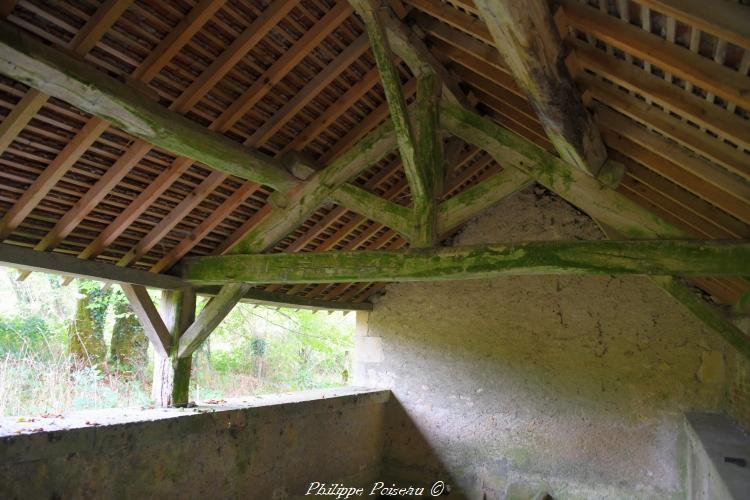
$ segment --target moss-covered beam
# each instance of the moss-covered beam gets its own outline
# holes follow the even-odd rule
[[[441,204],[439,208],[438,219],[438,230],[440,234],[444,234],[460,225],[504,199],[534,183],[533,179],[521,171],[514,169],[506,169],[486,180],[461,192]]]
[[[389,38],[386,32],[386,23],[392,20],[389,8],[382,0],[349,0],[364,22],[381,78],[405,171],[409,184],[413,202],[412,206],[415,230],[411,243],[416,246],[427,247],[434,245],[437,240],[436,222],[437,204],[436,181],[442,178],[442,141],[439,135],[438,123],[439,105],[442,83],[431,67],[409,53],[407,41],[397,39],[417,77],[417,102],[413,121],[408,112],[399,75],[393,62],[395,58],[391,50]]]
[[[390,252],[357,251],[353,252],[283,253],[187,258],[183,275],[186,281],[199,285],[231,282],[250,283],[311,283],[425,281],[479,279],[507,275],[572,274],[616,274],[718,276],[750,274],[750,241],[706,241],[660,240],[656,241],[565,241],[521,243],[423,249],[415,248]]]
[[[413,29],[409,27],[385,8],[382,19],[391,48],[395,54],[403,60],[415,75],[434,73],[442,83],[442,94],[450,101],[456,104],[467,106],[468,102],[465,95],[459,86],[458,81],[436,58]]]
[[[390,228],[402,235],[405,239],[410,240],[412,236],[412,225],[411,211],[407,208],[368,192],[351,184],[346,184],[333,193],[332,198],[335,202],[355,212]]]
[[[672,277],[652,277],[653,281],[658,284],[669,294],[688,309],[708,327],[719,334],[741,354],[746,358],[750,360],[750,338],[738,328],[717,308],[709,304],[680,280]]]
[[[618,230],[626,238],[685,238],[685,233],[620,194],[608,186],[523,138],[488,119],[462,107],[443,101],[440,114],[441,125],[450,133],[486,151],[505,167],[516,168],[601,222]]]
[[[321,171],[318,172],[302,185],[293,189],[287,194],[285,206],[273,210],[256,225],[233,247],[226,253],[258,253],[267,249],[286,236],[301,224],[340,187],[369,167],[381,160],[396,148],[396,142],[393,124],[389,121],[381,125]]]
[[[443,157],[443,142],[439,126],[439,118],[441,87],[441,82],[435,73],[425,73],[418,78],[417,85],[417,98],[415,114],[417,126],[416,144],[417,166],[424,191],[416,194],[411,184],[412,205],[414,225],[413,236],[410,242],[412,246],[425,247],[431,247],[437,244],[439,234],[437,228],[438,199],[441,193],[437,191],[443,183],[444,162]]]
[[[557,30],[547,0],[528,0],[523,2],[502,0],[474,0],[495,42],[496,47],[507,64],[520,88],[524,91],[537,114],[549,138],[563,159],[580,170],[596,176],[607,158],[607,152],[594,119],[587,111],[564,62],[565,50]]]
[[[109,76],[82,60],[75,58],[28,35],[9,23],[0,21],[0,73],[62,100],[109,122],[131,134],[166,150],[205,164],[219,171],[270,186],[278,190],[286,191],[299,182],[284,169],[281,163],[251,148],[242,145],[216,132],[210,131],[180,115],[168,110],[132,87]]]
[[[195,320],[180,337],[179,341],[178,358],[190,358],[194,352],[206,339],[243,297],[251,286],[244,284],[229,283],[224,285],[215,297],[209,301]]]

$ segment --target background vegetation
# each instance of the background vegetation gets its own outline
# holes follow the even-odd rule
[[[116,285],[108,288],[97,282],[80,280],[63,287],[62,277],[36,273],[19,282],[15,271],[0,268],[0,415],[30,415],[60,412],[75,409],[150,405],[152,353],[147,341],[123,294]],[[194,356],[191,398],[201,400],[339,386],[348,384],[351,351],[353,346],[354,315],[238,304]],[[198,310],[205,304],[205,299],[199,299]],[[151,295],[158,305],[159,293]]]

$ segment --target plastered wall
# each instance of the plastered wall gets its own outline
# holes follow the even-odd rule
[[[359,314],[355,381],[393,389],[386,443],[386,469],[395,482],[431,481],[446,477],[468,498],[529,498],[546,491],[556,498],[684,498],[685,448],[682,414],[685,409],[711,411],[726,409],[728,377],[724,342],[697,322],[688,311],[644,277],[537,276],[500,278],[491,280],[391,285],[370,314]],[[602,235],[595,223],[563,201],[534,186],[508,200],[476,219],[456,241],[460,244],[556,239],[600,239]]]
[[[75,412],[53,422],[42,419],[31,424],[20,424],[9,418],[0,419],[0,499],[57,499],[80,498],[113,499],[199,499],[226,498],[272,500],[304,498],[312,482],[370,488],[381,476],[385,406],[390,394],[386,391],[361,391],[354,389],[334,389],[233,401],[190,409],[110,410]],[[31,433],[19,430],[28,425],[42,428]]]

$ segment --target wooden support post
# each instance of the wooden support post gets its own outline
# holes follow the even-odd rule
[[[193,322],[195,317],[196,296],[194,288],[183,288],[163,291],[161,299],[161,314],[165,325],[171,336],[171,344],[169,356],[155,356],[152,395],[155,405],[161,407],[172,406],[179,407],[187,405],[189,398],[189,389],[192,361],[192,357],[179,358],[177,354],[181,337]]]
[[[476,0],[475,4],[480,11],[495,42],[496,47],[503,57],[520,88],[524,91],[537,114],[548,136],[563,160],[595,177],[607,158],[607,152],[596,124],[585,108],[580,96],[564,63],[564,49],[546,0],[530,0],[523,2],[496,0]]]

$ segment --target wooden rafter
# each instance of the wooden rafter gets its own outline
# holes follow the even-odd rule
[[[65,214],[50,232],[35,246],[33,250],[43,251],[55,248],[112,189],[151,149],[150,145],[139,140],[133,143],[75,205]]]
[[[225,180],[226,176],[219,172],[214,171],[207,177],[140,240],[137,245],[120,258],[116,265],[121,266],[126,266],[137,261],[144,255],[150,251],[156,244],[188,214],[203,201],[205,197],[219,186]]]
[[[288,50],[257,80],[215,120],[214,125],[220,129],[228,123],[235,123],[248,111],[253,107],[295,66],[307,55],[306,50],[316,46],[346,19],[352,12],[351,7],[345,2],[340,2],[328,12]],[[288,3],[297,3],[290,0]]]
[[[97,256],[117,239],[127,228],[134,221],[162,194],[168,189],[170,185],[184,173],[192,165],[192,160],[185,158],[178,158],[140,193],[133,202],[126,207],[78,256],[81,259],[89,259]]]
[[[131,76],[133,79],[148,83],[200,29],[225,3],[225,0],[201,0],[189,13],[160,43],[133,72]]]
[[[630,94],[620,91],[612,85],[607,84],[599,80],[584,74],[580,74],[575,77],[583,86],[588,95],[649,128],[653,129],[686,148],[695,152],[745,179],[750,181],[750,158],[736,148],[722,141],[716,139],[670,114],[650,105]],[[747,133],[750,133],[750,124],[748,127]]]
[[[523,2],[509,2],[498,0],[477,0],[476,3],[494,39],[496,47],[511,70],[520,88],[526,93],[548,136],[563,160],[578,168],[596,176],[607,158],[607,153],[596,124],[584,107],[580,96],[564,63],[564,49],[546,1],[534,0]]]
[[[573,0],[561,0],[567,23],[633,56],[648,61],[673,75],[690,82],[729,101],[746,108],[750,108],[747,77],[733,70],[704,57],[684,49],[642,29],[623,22],[597,10],[581,4]]]
[[[136,92],[130,87],[77,60],[22,33],[17,28],[3,22],[0,26],[0,73],[28,83],[32,86],[72,104],[96,116],[100,116],[133,135],[165,149],[208,165],[222,172],[285,190],[295,185],[297,181],[272,159],[256,150],[241,145],[215,132],[209,131],[179,115],[154,105],[149,98]]]
[[[47,167],[24,192],[22,196],[0,220],[0,240],[4,239],[19,226],[28,215],[57,183],[80,157],[109,126],[109,123],[98,118],[91,118],[76,135]]]

